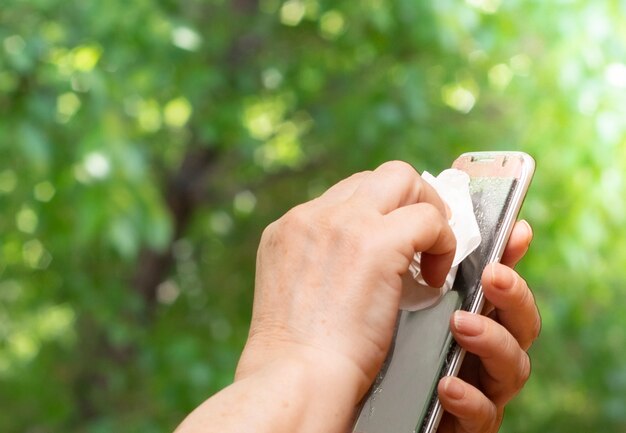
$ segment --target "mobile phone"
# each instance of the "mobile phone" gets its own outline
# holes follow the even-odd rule
[[[528,189],[535,167],[534,160],[527,154],[520,152],[475,152],[463,154],[456,159],[452,167],[466,172],[470,177],[470,193],[482,240],[478,248],[460,264],[452,290],[446,293],[437,304],[429,308],[413,312],[400,311],[393,342],[386,360],[374,383],[363,401],[354,423],[353,433],[433,433],[437,430],[443,411],[436,393],[438,381],[444,376],[458,374],[465,352],[455,343],[449,328],[449,320],[455,310],[462,309],[475,313],[482,313],[484,303],[481,281],[482,272],[487,264],[500,260]]]

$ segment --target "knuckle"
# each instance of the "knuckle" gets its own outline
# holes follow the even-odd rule
[[[421,191],[424,186],[424,182],[415,168],[408,163],[403,161],[396,160],[383,163],[378,170],[396,178],[403,184],[412,184],[415,192],[419,196],[419,191]]]
[[[515,283],[516,303],[516,309],[527,314],[527,317],[532,317],[532,319],[528,321],[528,325],[524,326],[520,336],[522,336],[520,343],[525,349],[529,348],[533,341],[537,339],[541,331],[541,319],[536,304],[534,296],[523,278],[518,276]]]
[[[396,160],[391,160],[393,161],[388,161],[380,165],[380,169],[388,170],[405,176],[416,176],[417,172],[413,166],[408,163],[404,161]]]
[[[452,232],[447,222],[442,214],[437,207],[433,204],[425,202],[422,202],[417,205],[420,213],[422,214],[423,218],[427,220],[432,227],[434,232],[435,231],[439,232],[441,236],[445,234],[449,230],[451,235]]]
[[[528,380],[530,376],[531,372],[531,364],[529,355],[523,351],[522,352],[519,363],[520,363],[515,383],[515,391],[516,393],[523,388],[523,387]]]
[[[351,179],[357,180],[365,178],[372,174],[372,170],[366,170],[358,172],[357,172],[353,174],[348,178]]]
[[[517,341],[508,331],[501,334],[501,344],[499,345],[505,353],[514,354],[521,350]]]
[[[299,205],[289,210],[280,220],[282,226],[288,228],[293,228],[298,229],[309,225],[309,217],[308,213],[303,205]]]
[[[260,246],[267,245],[272,245],[275,241],[276,237],[277,227],[279,225],[278,221],[275,221],[266,226],[261,235]]]
[[[537,313],[535,317],[535,320],[533,324],[530,329],[530,341],[529,346],[538,338],[541,332],[542,326],[541,318],[540,317],[538,313]]]
[[[275,221],[273,222],[272,222],[265,227],[261,235],[261,239],[265,239],[271,237],[271,236],[275,229],[276,223],[276,221]]]
[[[272,246],[301,239],[302,236],[306,237],[309,236],[313,228],[315,217],[310,210],[304,205],[299,205],[291,209],[280,218],[266,227],[261,236],[261,243],[265,245]]]
[[[528,286],[523,278],[516,274],[515,275],[514,290],[513,290],[516,295],[517,301],[517,307],[521,309],[528,308],[534,305],[534,297]]]
[[[424,202],[419,204],[421,210],[425,215],[427,217],[436,220],[441,220],[444,218],[443,217],[439,211],[433,204]]]

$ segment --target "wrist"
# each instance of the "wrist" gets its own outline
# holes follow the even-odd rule
[[[253,380],[262,382],[267,389],[274,390],[274,403],[282,407],[281,418],[293,431],[304,432],[316,432],[324,430],[330,432],[345,432],[353,419],[355,408],[369,386],[369,380],[361,370],[350,361],[338,354],[325,352],[318,349],[305,346],[292,345],[270,348],[266,346],[259,348],[249,342],[245,349],[236,371],[235,383]]]

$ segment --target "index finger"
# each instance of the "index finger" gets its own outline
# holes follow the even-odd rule
[[[401,207],[417,203],[428,203],[434,206],[442,215],[446,215],[445,205],[433,187],[423,180],[419,174],[410,164],[400,161],[390,161],[381,165],[363,179],[352,195],[353,199],[370,205],[377,209],[381,214],[385,215]]]
[[[423,252],[422,259],[422,274],[426,282],[433,287],[441,287],[444,283],[454,257],[456,246],[456,239],[446,219],[440,215],[438,210],[428,203],[418,203],[409,206],[405,206],[390,213],[384,217],[385,225],[385,236],[405,256],[407,269],[414,252]]]

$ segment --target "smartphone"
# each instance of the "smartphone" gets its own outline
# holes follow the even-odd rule
[[[455,310],[460,309],[480,314],[484,306],[481,277],[486,264],[500,260],[528,189],[535,167],[534,160],[527,154],[520,152],[475,152],[463,154],[456,159],[452,167],[466,172],[470,177],[470,191],[474,209],[482,239],[480,246],[460,264],[452,289],[444,295],[438,303],[430,308],[413,312],[403,311],[399,313],[394,339],[386,360],[373,385],[364,399],[356,417],[353,429],[353,433],[434,433],[437,429],[443,413],[436,391],[439,380],[446,375],[457,375],[464,357],[464,350],[455,343],[449,328],[449,320]]]

